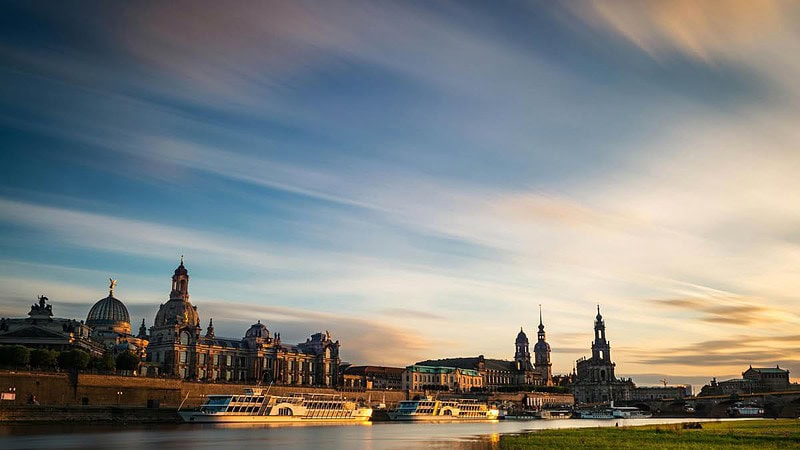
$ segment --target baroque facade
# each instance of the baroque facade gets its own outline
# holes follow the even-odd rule
[[[576,371],[575,380],[571,386],[576,403],[594,403],[630,400],[635,386],[630,379],[618,379],[615,375],[615,364],[612,360],[611,355],[610,342],[606,339],[605,324],[598,304],[594,327],[594,339],[591,346],[592,354],[590,358],[581,358],[576,363]]]
[[[153,325],[150,329],[147,359],[148,373],[197,380],[275,383],[279,384],[317,386],[334,386],[338,385],[339,342],[332,340],[328,332],[314,334],[303,343],[292,345],[283,344],[279,333],[273,334],[259,321],[248,329],[242,339],[216,337],[212,319],[203,333],[197,308],[190,301],[188,272],[181,257],[181,262],[174,272],[169,300],[160,306]]]
[[[402,384],[403,389],[420,391],[421,390],[447,390],[457,392],[469,392],[475,389],[481,389],[483,386],[483,378],[477,370],[453,367],[413,365],[407,367],[403,373]]]

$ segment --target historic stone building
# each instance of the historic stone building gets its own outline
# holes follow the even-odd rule
[[[630,400],[632,392],[635,386],[631,380],[617,379],[615,375],[615,364],[611,358],[610,344],[606,338],[605,329],[605,324],[598,305],[596,318],[594,324],[594,340],[592,344],[592,356],[588,358],[581,358],[576,363],[576,373],[575,380],[571,387],[576,403],[593,403]]]
[[[108,296],[96,302],[90,309],[85,323],[92,329],[90,336],[105,346],[107,350],[115,354],[125,351],[129,351],[136,354],[142,358],[146,356],[146,348],[148,344],[147,331],[144,325],[144,318],[137,336],[132,335],[131,331],[130,315],[123,302],[113,296],[117,280],[109,279],[110,283]]]
[[[716,378],[712,379],[709,385],[705,385],[698,396],[762,393],[791,390],[800,390],[800,385],[790,383],[789,371],[776,365],[776,367],[771,367],[755,368],[751,366],[742,373],[742,378],[728,380],[717,382]]]
[[[77,320],[53,317],[52,305],[48,304],[48,298],[40,295],[38,304],[33,304],[27,318],[0,318],[0,345],[22,345],[32,348],[45,348],[60,351],[76,348],[86,351],[93,356],[102,356],[106,348],[102,344],[90,337],[92,330],[89,326]]]
[[[552,385],[552,376],[550,358],[550,346],[547,342],[540,309],[540,318],[538,339],[534,349],[534,360],[531,359],[530,342],[522,327],[517,335],[514,343],[515,351],[513,361],[486,358],[482,355],[474,357],[451,358],[422,361],[416,364],[423,366],[442,366],[476,370],[482,376],[482,386],[488,390],[505,389],[535,385]]]
[[[197,309],[189,300],[189,276],[182,260],[174,272],[169,300],[160,306],[153,325],[150,330],[147,359],[148,373],[188,379],[275,383],[293,385],[334,386],[338,383],[339,352],[340,342],[332,340],[329,332],[313,334],[306,342],[295,345],[282,344],[279,332],[274,335],[259,321],[248,329],[243,338],[237,339],[217,337],[211,319],[204,334]]]
[[[483,386],[483,378],[477,370],[453,367],[413,365],[406,368],[403,374],[402,385],[403,389],[420,391],[421,390],[447,390],[457,392],[469,392],[475,390],[481,390]]]
[[[348,366],[343,371],[343,386],[347,388],[366,389],[402,389],[403,381],[404,368],[380,366]]]

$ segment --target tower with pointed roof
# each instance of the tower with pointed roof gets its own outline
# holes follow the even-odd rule
[[[549,343],[546,342],[545,328],[543,324],[541,305],[539,305],[540,320],[539,323],[537,337],[537,342],[534,347],[534,367],[542,376],[542,383],[546,385],[552,385],[552,366],[550,358],[551,349]]]
[[[617,379],[615,375],[615,363],[611,360],[610,344],[606,337],[606,326],[598,304],[594,325],[594,338],[591,345],[592,354],[590,358],[581,358],[576,363],[576,374],[572,389],[576,403],[592,403],[629,400],[635,387],[630,379]]]

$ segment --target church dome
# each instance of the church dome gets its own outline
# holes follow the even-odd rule
[[[264,324],[261,324],[260,319],[257,324],[253,324],[247,331],[244,338],[269,338],[269,332]]]
[[[518,334],[516,338],[516,343],[527,343],[529,342],[527,336],[524,332],[522,328],[520,328],[520,332]]]
[[[174,325],[186,325],[195,326],[199,324],[199,315],[196,309],[190,302],[174,298],[161,305],[157,313],[154,323],[155,326]]]
[[[128,334],[130,331],[130,317],[126,307],[121,301],[117,299],[110,293],[109,296],[96,302],[89,311],[86,322],[86,325],[93,328],[110,327],[117,327],[127,329]]]

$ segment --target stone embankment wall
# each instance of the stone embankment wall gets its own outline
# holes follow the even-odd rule
[[[144,407],[155,402],[162,407],[177,407],[183,403],[183,407],[199,406],[207,395],[238,393],[250,385],[203,383],[192,382],[175,379],[83,374],[74,377],[64,373],[10,372],[0,372],[0,392],[9,392],[12,388],[16,394],[16,401],[3,401],[0,406],[26,405],[32,394],[41,406],[123,406]],[[271,394],[282,394],[307,392],[340,395],[350,399],[361,399],[387,403],[391,405],[406,398],[406,391],[384,391],[344,392],[323,388],[273,386],[269,388]]]

